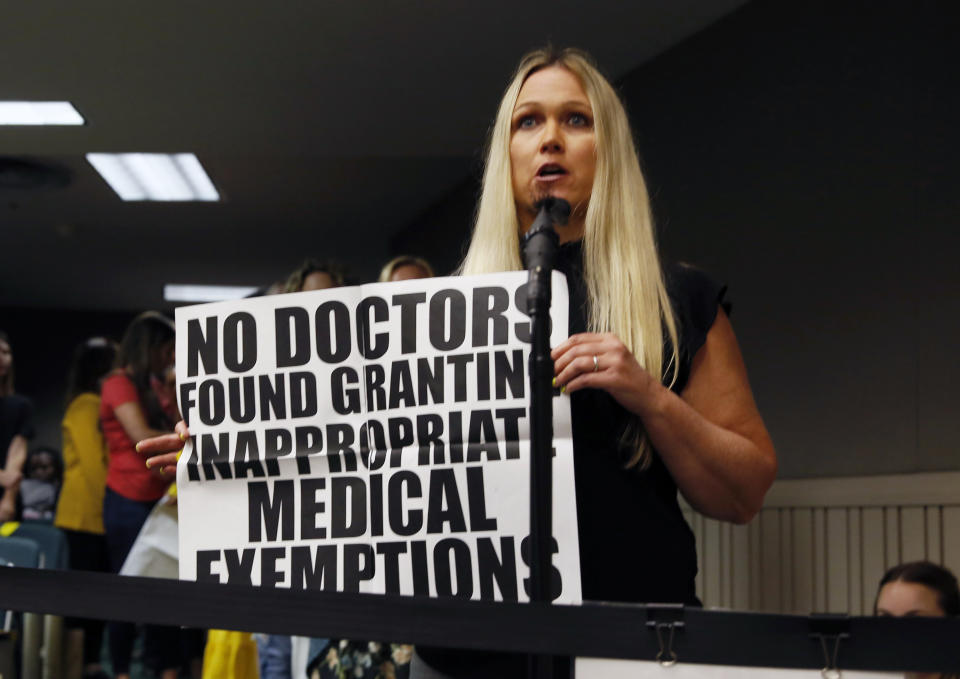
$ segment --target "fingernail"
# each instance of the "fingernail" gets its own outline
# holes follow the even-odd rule
[[[183,452],[182,448],[181,450],[177,452],[176,460],[177,458],[178,462]]]
[[[560,391],[561,393],[565,393],[565,385],[561,387]]]
[[[148,459],[145,463],[147,469],[149,469],[151,468],[151,464],[149,460]]]
[[[557,386],[557,380],[555,376],[552,380],[552,386],[555,387]]]
[[[135,445],[135,450],[138,452],[140,452],[140,442],[137,442]]]
[[[180,432],[178,432],[179,437],[181,440],[182,441],[186,441],[186,437]]]

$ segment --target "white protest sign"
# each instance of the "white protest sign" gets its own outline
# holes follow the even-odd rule
[[[178,400],[192,435],[179,462],[177,476],[180,523],[180,578],[189,580],[254,584],[261,586],[513,601],[528,601],[529,463],[529,319],[519,293],[528,280],[525,272],[376,284],[185,307],[175,311]],[[560,603],[579,603],[581,598],[569,398],[554,398],[554,593]],[[567,335],[568,298],[565,278],[554,272],[551,347]]]

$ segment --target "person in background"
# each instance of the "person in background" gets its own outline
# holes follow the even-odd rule
[[[413,645],[405,644],[341,640],[328,645],[325,640],[311,640],[307,669],[310,679],[332,679],[342,676],[362,677],[366,679],[404,679],[409,676],[410,662],[413,652]],[[409,255],[402,255],[391,259],[382,269],[377,282],[393,282],[434,277],[434,270],[425,259]]]
[[[22,518],[26,520],[53,521],[59,493],[63,478],[63,460],[58,450],[44,446],[29,450],[24,466],[23,478],[20,488]]]
[[[378,282],[393,282],[397,281],[430,278],[435,276],[434,270],[426,260],[418,257],[407,255],[401,255],[394,258],[384,265],[378,278]]]
[[[334,679],[345,676],[367,679],[404,679],[409,676],[409,665],[413,650],[412,645],[405,644],[344,640],[330,642],[325,639],[311,639],[307,669],[310,679]],[[378,282],[392,282],[434,277],[433,269],[425,259],[409,255],[402,255],[392,259],[382,268]]]
[[[308,259],[289,276],[284,289],[285,293],[318,290],[344,286],[345,282],[345,275],[343,270],[336,262],[328,261],[322,263],[312,259]]]
[[[312,659],[315,654],[314,649],[328,647],[329,639],[294,637],[270,634],[256,634],[255,638],[258,650],[259,668],[261,679],[283,679],[302,675],[295,671],[295,665],[299,665],[296,659],[305,656]],[[345,274],[343,268],[336,262],[329,260],[321,263],[313,259],[306,259],[302,265],[288,276],[283,292],[288,293],[326,289],[344,286]]]
[[[554,268],[568,277],[570,337],[553,348],[554,384],[569,395],[573,436],[573,453],[582,599],[598,601],[699,605],[695,592],[696,542],[679,506],[678,491],[698,512],[715,519],[745,524],[758,512],[777,471],[775,450],[752,395],[744,362],[724,307],[725,288],[691,266],[664,265],[657,248],[649,197],[626,112],[614,88],[583,51],[547,49],[525,55],[505,89],[491,130],[472,240],[458,273],[465,275],[524,270],[520,239],[529,232],[545,199],[564,200],[570,207],[569,220],[555,228],[559,241]],[[417,679],[526,676],[526,658],[519,655],[417,647],[410,674]]]
[[[171,377],[174,364],[174,323],[157,312],[145,312],[134,319],[126,330],[115,359],[115,369],[102,381],[100,415],[103,434],[108,446],[108,465],[104,495],[103,518],[110,571],[118,574],[138,534],[156,502],[165,495],[174,478],[158,469],[149,469],[134,447],[137,440],[170,432],[178,418]],[[145,644],[148,654],[153,652],[164,679],[176,679],[180,664],[179,629],[147,626]],[[131,657],[136,631],[131,623],[111,622],[108,626],[111,663],[115,679],[129,679]]]
[[[17,519],[17,501],[24,463],[26,459],[28,440],[34,436],[33,422],[33,406],[30,400],[16,393],[14,389],[14,369],[13,352],[8,335],[0,330],[0,495],[0,523]]]
[[[960,615],[960,589],[957,578],[948,569],[927,561],[917,561],[897,565],[886,572],[879,583],[874,609],[874,615],[900,617],[952,617]],[[955,673],[906,673],[906,679],[956,679],[959,675]]]
[[[108,464],[107,447],[99,424],[101,384],[112,368],[117,352],[116,343],[105,338],[98,337],[87,340],[76,348],[69,371],[66,398],[67,407],[62,422],[64,477],[53,523],[65,533],[69,549],[69,567],[74,570],[109,572],[109,566],[103,519],[105,484]],[[102,620],[82,619],[67,619],[67,656],[75,661],[70,666],[82,666],[84,679],[106,679],[100,662],[104,625]]]

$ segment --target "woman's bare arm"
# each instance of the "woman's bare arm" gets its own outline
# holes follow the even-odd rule
[[[27,439],[21,435],[15,435],[8,448],[5,466],[0,472],[0,513],[0,522],[11,520],[16,516],[16,500],[19,490],[19,486],[27,453]]]
[[[748,522],[759,510],[776,473],[777,463],[774,448],[753,398],[742,357],[729,320],[720,310],[705,342],[694,358],[688,383],[679,397],[641,368],[628,349],[613,335],[586,333],[573,336],[553,350],[557,382],[571,392],[585,388],[599,388],[607,391],[628,410],[640,416],[650,440],[670,472],[682,494],[697,511],[714,518],[740,523]],[[598,357],[599,370],[594,371],[593,355]]]

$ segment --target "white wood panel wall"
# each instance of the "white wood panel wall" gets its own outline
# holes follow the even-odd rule
[[[707,519],[684,505],[684,513],[696,536],[699,561],[698,594],[705,606],[784,613],[830,612],[871,615],[877,584],[885,570],[901,562],[925,559],[941,564],[960,574],[960,471],[926,474],[776,481],[768,494],[762,511],[749,525],[738,526]]]

